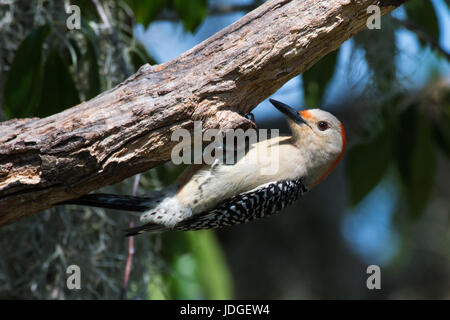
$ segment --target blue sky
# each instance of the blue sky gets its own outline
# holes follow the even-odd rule
[[[396,194],[388,178],[374,190],[355,208],[351,209],[342,224],[342,234],[352,249],[369,263],[382,264],[388,263],[395,254],[399,247],[398,238],[391,222],[391,217],[395,206]],[[141,26],[137,26],[136,33],[138,37],[144,44],[149,52],[159,63],[166,62],[173,59],[228,25],[242,17],[244,13],[234,13],[226,15],[207,18],[199,28],[195,34],[186,33],[180,23],[164,22],[155,22],[146,30]],[[437,59],[430,49],[422,49],[414,35],[409,30],[399,30],[396,35],[396,39],[399,52],[396,58],[397,69],[402,79],[402,84],[406,87],[420,87],[426,82],[430,75],[430,70],[434,70],[446,75],[450,75],[450,63],[442,59]],[[357,90],[366,84],[369,80],[366,75],[368,71],[363,52],[357,52],[351,57],[353,42],[351,39],[342,45],[338,59],[338,65],[332,80],[327,90],[324,101],[324,107],[332,106],[332,102],[338,99],[340,94],[345,93],[351,88]],[[272,96],[299,109],[303,103],[303,95],[301,91],[301,81],[300,76],[292,79]],[[437,10],[441,33],[440,38],[440,45],[450,52],[450,14],[443,0],[431,0]],[[266,100],[252,111],[258,120],[282,116]],[[404,18],[404,10],[400,8],[393,13],[397,18]],[[244,0],[228,0],[224,2],[244,4],[249,2]],[[223,3],[224,1],[214,0],[209,3]],[[351,64],[351,73],[348,68]]]

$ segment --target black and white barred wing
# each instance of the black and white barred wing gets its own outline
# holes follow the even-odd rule
[[[252,190],[238,195],[221,203],[215,208],[208,213],[203,215],[197,215],[181,223],[174,228],[177,230],[190,230],[211,229],[245,223],[278,213],[284,208],[291,205],[308,190],[301,179],[298,180],[288,180],[268,183]]]
[[[188,231],[192,230],[211,229],[245,223],[278,213],[284,208],[291,205],[300,197],[308,191],[302,179],[297,180],[288,180],[268,183],[258,187],[248,192],[242,193],[222,202],[212,210],[204,214],[198,214],[176,225],[172,230]],[[161,225],[151,223],[142,226],[127,230],[125,235],[129,236],[148,231],[163,231],[170,230]]]

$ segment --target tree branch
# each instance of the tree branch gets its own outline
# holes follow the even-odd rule
[[[112,184],[169,160],[172,147],[177,143],[171,139],[171,133],[180,128],[193,129],[193,121],[201,120],[204,128],[222,128],[250,127],[254,123],[242,116],[281,87],[285,82],[303,72],[328,53],[336,49],[354,34],[366,28],[367,6],[374,4],[380,5],[382,14],[388,13],[404,1],[346,0],[269,0],[239,20],[170,62],[156,66],[145,65],[136,73],[122,83],[92,99],[62,112],[43,119],[17,119],[0,123],[0,225],[4,225],[52,206],[60,202],[77,197],[103,186]]]

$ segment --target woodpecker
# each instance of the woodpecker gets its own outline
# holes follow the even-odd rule
[[[271,99],[271,103],[286,116],[291,132],[291,136],[281,136],[268,139],[252,144],[246,154],[234,164],[191,165],[173,185],[144,197],[126,196],[103,194],[91,194],[65,203],[85,205],[141,212],[140,220],[143,225],[125,230],[125,236],[132,236],[148,231],[156,231],[179,230],[183,231],[218,228],[247,222],[278,213],[284,208],[292,204],[305,193],[323,180],[336,166],[343,155],[346,143],[345,130],[340,121],[330,113],[319,109],[309,109],[298,112],[284,103]],[[275,161],[277,169],[263,174],[261,168],[269,162]],[[266,154],[276,155],[269,158]]]

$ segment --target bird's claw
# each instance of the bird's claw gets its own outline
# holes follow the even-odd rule
[[[253,122],[255,122],[255,118],[254,114],[250,112],[250,113],[245,114],[244,117],[252,121]]]

